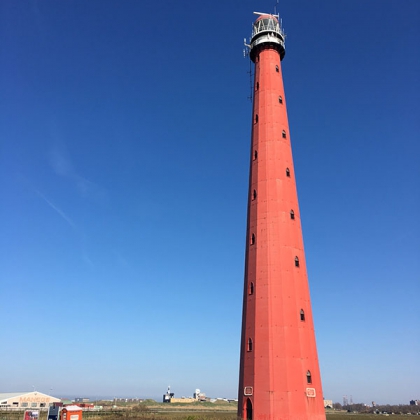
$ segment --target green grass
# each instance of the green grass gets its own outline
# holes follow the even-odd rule
[[[158,404],[148,407],[141,405],[137,409],[129,410],[110,411],[96,412],[83,412],[83,420],[237,420],[236,411],[226,412],[222,412],[219,407],[212,405],[204,407],[199,411],[193,411],[199,408],[189,405],[183,408],[175,407],[171,408],[169,404]],[[361,413],[349,413],[345,412],[329,411],[327,414],[327,420],[413,420],[420,419],[420,416],[406,415],[381,415]],[[23,420],[23,412],[17,411],[0,411],[0,420]],[[47,420],[47,412],[40,412],[39,420]]]
[[[333,412],[331,413],[327,413],[327,420],[371,420],[375,419],[378,420],[406,420],[410,419],[415,420],[418,418],[412,415],[402,415],[392,414],[388,416],[386,415],[375,414],[359,413],[334,412]]]

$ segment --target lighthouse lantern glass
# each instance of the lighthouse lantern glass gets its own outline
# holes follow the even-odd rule
[[[268,31],[275,32],[281,34],[282,34],[282,32],[280,28],[278,20],[274,17],[269,16],[271,17],[266,17],[258,19],[254,24],[253,27],[253,32],[252,36],[254,36],[259,33],[262,32]]]

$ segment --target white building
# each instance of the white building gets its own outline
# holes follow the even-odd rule
[[[32,409],[38,409],[47,408],[53,403],[62,401],[60,399],[35,391],[32,392],[1,393],[0,394],[0,409],[5,408]]]
[[[333,408],[333,401],[331,400],[325,400],[324,398],[324,408]]]

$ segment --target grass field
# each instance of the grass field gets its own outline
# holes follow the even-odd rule
[[[405,420],[410,419],[413,415],[380,415],[376,414],[356,413],[336,412],[331,413],[327,413],[327,420],[370,420],[374,419],[379,420],[386,420],[384,419],[393,420]],[[414,416],[414,420],[417,418]]]
[[[83,420],[237,420],[236,411],[233,407],[229,407],[229,411],[224,407],[203,407],[199,408],[190,406],[188,407],[172,407],[169,405],[158,404],[157,406],[154,405],[148,408],[144,406],[136,410],[127,410],[94,412],[83,412]],[[406,420],[411,419],[415,420],[418,417],[411,415],[383,415],[359,413],[352,413],[331,411],[327,413],[327,420],[386,420]],[[23,412],[15,411],[0,411],[0,420],[23,420]],[[38,420],[47,420],[47,412],[41,412]]]

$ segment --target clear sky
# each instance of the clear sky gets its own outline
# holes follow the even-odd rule
[[[251,113],[249,63],[243,56],[243,39],[250,37],[253,11],[273,12],[276,0],[234,0],[221,2],[126,0],[0,1],[0,265],[1,299],[0,392],[36,390],[59,395],[160,397],[170,384],[176,396],[191,395],[197,387],[211,397],[237,397]],[[420,244],[420,135],[419,91],[420,4],[419,0],[284,0],[278,6],[287,35],[286,56],[282,62],[319,355],[325,398],[341,403],[343,395],[352,396],[354,402],[405,403],[420,396],[419,276]]]

